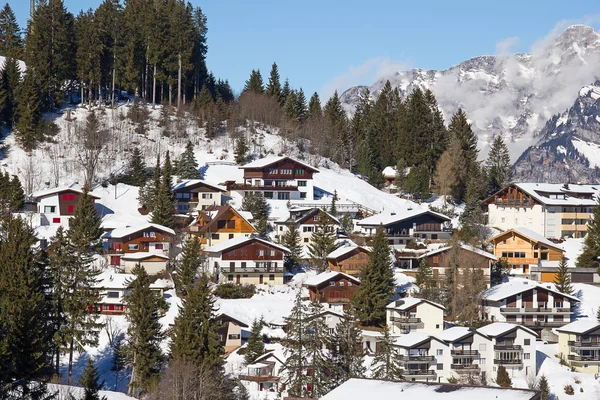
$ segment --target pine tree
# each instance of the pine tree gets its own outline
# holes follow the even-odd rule
[[[284,105],[287,100],[288,97],[292,90],[289,83],[289,79],[288,81],[287,77],[282,88],[281,93],[281,100],[280,104]]]
[[[13,176],[9,183],[8,188],[8,206],[11,211],[16,212],[22,209],[24,205],[25,199],[25,194],[18,176],[14,175]]]
[[[291,90],[286,97],[286,100],[283,106],[283,110],[285,115],[292,121],[298,121],[299,118],[297,104],[297,94],[295,90]]]
[[[162,175],[162,180],[164,180],[166,184],[166,185],[169,189],[172,198],[173,194],[172,191],[173,181],[172,183],[173,167],[170,158],[170,153],[167,149],[167,151],[165,155],[165,160],[161,171]]]
[[[459,150],[458,161],[455,165],[456,177],[456,183],[454,186],[453,195],[457,201],[462,201],[466,198],[467,192],[467,187],[470,175],[475,167],[478,154],[477,145],[477,137],[473,132],[470,125],[467,120],[467,116],[461,108],[453,116],[448,129],[452,140],[456,140]]]
[[[318,213],[317,222],[314,227],[314,231],[311,235],[311,243],[308,247],[311,259],[318,272],[323,272],[328,268],[327,255],[335,249],[335,242],[336,238],[333,225],[331,223],[329,215],[324,211],[319,211]]]
[[[242,204],[242,210],[245,211],[251,212],[254,219],[259,220],[264,217],[264,218],[268,218],[269,212],[269,206],[266,200],[262,194],[258,193],[246,193],[243,199]]]
[[[488,194],[493,194],[507,186],[510,182],[512,177],[512,167],[509,152],[507,147],[503,140],[501,135],[496,135],[490,149],[486,163],[488,178]]]
[[[86,366],[83,371],[79,379],[79,384],[84,390],[84,392],[82,400],[106,400],[106,396],[100,396],[99,392],[102,388],[105,382],[100,382],[100,376],[99,372],[91,358],[88,357],[88,361]]]
[[[20,59],[23,57],[23,43],[21,35],[21,31],[13,11],[7,2],[4,7],[0,12],[0,55],[2,56]]]
[[[308,378],[304,372],[308,364],[308,356],[305,349],[308,332],[307,327],[308,307],[302,300],[301,290],[297,290],[294,305],[288,317],[285,318],[285,323],[287,327],[286,338],[284,342],[285,354],[287,358],[283,367],[286,372],[286,385],[290,396],[303,397],[307,394],[306,389]]]
[[[307,397],[314,398],[319,398],[323,396],[333,389],[330,373],[331,367],[325,351],[329,336],[328,329],[322,314],[324,310],[322,305],[318,301],[314,300],[310,302],[307,311],[308,317],[306,327],[306,333],[305,350],[307,355],[308,363],[307,368],[313,371],[307,379]]]
[[[264,92],[263,80],[261,75],[260,70],[252,70],[250,77],[245,83],[244,92],[249,91],[254,92],[258,94],[263,94]]]
[[[154,168],[152,169],[149,181],[147,182],[140,188],[138,200],[140,204],[145,207],[148,211],[152,212],[156,197],[160,188],[162,175],[161,170],[161,166],[160,155],[158,155],[156,163]]]
[[[240,165],[245,164],[248,160],[248,156],[249,148],[245,138],[246,137],[242,135],[236,140],[236,144],[234,152],[234,158],[236,163]]]
[[[163,339],[162,327],[159,321],[161,309],[165,307],[164,301],[160,295],[150,289],[150,280],[148,274],[141,265],[137,263],[132,272],[136,276],[128,285],[129,292],[124,301],[127,312],[126,317],[130,324],[128,328],[127,359],[132,365],[131,378],[128,391],[129,395],[137,395],[145,393],[157,384],[163,361],[163,356],[160,346]]]
[[[362,323],[368,325],[384,325],[386,316],[385,313],[385,308],[391,300],[395,290],[394,276],[391,267],[390,251],[383,227],[378,226],[373,242],[373,248],[368,263],[361,271],[360,277],[361,283],[358,293],[352,298],[352,303],[356,310],[357,316]]]
[[[404,186],[405,191],[418,196],[422,199],[428,198],[430,193],[429,184],[429,174],[426,166],[421,165],[412,167],[406,178]]]
[[[569,295],[572,295],[573,289],[571,282],[571,275],[568,269],[567,261],[564,254],[559,263],[554,281],[556,287],[559,292]]]
[[[83,252],[99,248],[100,243],[100,238],[103,233],[101,226],[101,218],[96,208],[94,199],[89,193],[89,188],[85,186],[76,207],[74,215],[69,222],[69,230],[68,232],[69,238],[76,251]]]
[[[307,116],[308,110],[306,101],[306,97],[304,93],[302,88],[300,88],[296,93],[295,97],[296,101],[296,117],[299,122],[301,122],[305,120]]]
[[[403,379],[402,370],[400,366],[400,355],[398,351],[394,346],[394,342],[386,325],[384,328],[382,340],[377,343],[377,349],[371,365],[372,374],[371,375],[374,379],[397,380]]]
[[[263,341],[263,337],[261,332],[263,327],[263,321],[255,319],[252,324],[251,329],[246,348],[245,361],[246,364],[250,364],[254,363],[256,359],[265,353],[265,350]]]
[[[300,233],[297,226],[294,222],[290,222],[287,227],[287,231],[283,235],[281,242],[289,251],[289,252],[285,254],[284,264],[286,269],[290,271],[299,265],[299,262],[302,257],[302,247],[300,239]]]
[[[506,369],[502,364],[498,368],[497,373],[496,384],[497,384],[501,387],[512,387],[512,381]]]
[[[203,274],[199,280],[191,287],[175,321],[173,329],[171,348],[171,359],[191,362],[198,366],[202,365],[216,370],[221,367],[223,350],[217,332],[218,326],[214,318],[215,307],[214,300],[207,275]]]
[[[349,310],[346,314],[346,317],[341,319],[335,328],[335,332],[330,336],[328,344],[336,373],[334,378],[336,386],[351,378],[363,378],[365,374],[364,359],[364,352],[362,346],[362,334],[356,323],[353,310]]]
[[[593,210],[593,215],[587,225],[587,233],[585,237],[582,253],[578,256],[576,264],[578,268],[597,268],[599,264],[598,258],[600,254],[600,198],[598,198],[598,203]]]
[[[187,239],[183,247],[181,260],[176,269],[177,273],[176,278],[177,288],[180,295],[185,297],[197,279],[198,274],[201,272],[204,263],[204,259],[202,255],[202,247],[199,240],[196,236],[192,236]]]
[[[505,277],[509,275],[510,271],[508,264],[505,258],[501,258],[493,265],[490,278],[490,282],[491,286],[494,286],[502,283]]]
[[[182,154],[177,164],[176,173],[181,179],[198,179],[200,176],[199,171],[198,164],[195,158],[193,145],[190,140],[187,142],[185,150]]]
[[[173,201],[171,189],[167,182],[163,177],[158,191],[154,200],[154,204],[152,208],[152,216],[150,221],[155,224],[163,225],[170,228],[174,226],[175,222],[174,220],[175,206]]]
[[[329,211],[332,216],[337,217],[337,209],[336,204],[339,199],[337,192],[337,190],[334,190],[334,194],[332,197],[330,209],[330,211]]]
[[[15,121],[17,109],[17,102],[21,85],[21,73],[19,65],[15,58],[6,58],[0,73],[0,85],[1,119],[7,127],[12,128]]]
[[[125,369],[125,350],[123,347],[121,335],[115,339],[113,347],[113,356],[111,362],[111,370],[115,376],[115,380],[114,391],[117,391],[118,387],[119,380],[121,372]]]
[[[540,400],[549,400],[550,398],[550,390],[548,381],[545,375],[541,375],[537,384],[537,388],[536,388],[540,393]]]
[[[437,283],[434,278],[432,268],[426,257],[424,257],[420,262],[416,274],[416,284],[419,288],[418,297],[432,301],[439,301],[438,297]]]
[[[145,184],[146,180],[146,167],[143,156],[139,148],[140,147],[134,147],[132,151],[130,156],[126,174],[123,180],[126,183],[134,186],[141,187]]]
[[[307,118],[318,119],[322,118],[322,111],[321,104],[319,96],[317,92],[314,92],[309,101],[307,114]]]
[[[20,145],[27,151],[34,149],[42,138],[42,126],[43,124],[40,98],[38,88],[32,72],[28,72],[17,93],[16,100],[17,104],[15,117],[16,127],[15,135]]]
[[[268,83],[266,87],[266,95],[276,98],[279,103],[282,104],[281,91],[280,77],[277,64],[274,62],[271,69]]]
[[[257,232],[258,237],[265,239],[268,237],[269,229],[269,225],[266,216],[261,216],[255,225],[255,228]]]

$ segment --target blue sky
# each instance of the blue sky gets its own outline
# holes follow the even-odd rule
[[[272,61],[277,61],[282,78],[288,77],[293,87],[302,87],[306,93],[319,92],[324,98],[337,89],[342,91],[355,84],[370,84],[383,74],[406,68],[444,69],[471,57],[508,51],[529,51],[531,47],[549,35],[555,35],[571,23],[584,23],[599,28],[600,16],[596,0],[525,0],[486,1],[482,0],[423,0],[419,1],[385,0],[305,0],[300,2],[285,0],[191,0],[192,4],[202,7],[208,18],[208,66],[217,77],[228,78],[235,91],[240,91],[252,68],[259,68],[266,82]],[[21,25],[25,26],[29,13],[29,0],[8,0],[15,11]],[[96,7],[102,0],[65,0],[66,5],[75,15],[82,8]]]

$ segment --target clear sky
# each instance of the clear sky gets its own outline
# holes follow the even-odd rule
[[[317,91],[325,98],[335,89],[342,91],[355,84],[371,84],[383,74],[406,68],[444,69],[474,56],[510,51],[528,51],[541,40],[551,34],[556,34],[569,24],[583,23],[600,28],[600,11],[597,0],[498,0],[494,1],[476,0],[305,0],[301,1],[281,0],[191,0],[192,5],[201,7],[208,18],[208,66],[217,77],[228,78],[235,91],[240,91],[252,68],[259,68],[266,83],[272,61],[276,61],[283,79],[288,76],[293,87],[302,87],[307,94]],[[22,26],[26,26],[29,10],[29,0],[8,0]],[[82,8],[96,7],[102,0],[64,0],[68,9],[76,15]]]

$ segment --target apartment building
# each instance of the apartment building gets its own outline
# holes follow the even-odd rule
[[[473,377],[477,376],[481,379],[485,381],[489,378],[496,378],[492,376],[489,376],[488,367],[492,361],[490,354],[492,343],[490,339],[473,328],[465,327],[452,327],[438,334],[437,337],[444,341],[449,347],[449,351],[445,353],[445,357],[438,361],[450,365],[450,375],[455,378],[461,380],[468,380],[469,376]]]
[[[226,188],[200,179],[184,180],[178,183],[173,186],[173,192],[175,197],[177,212],[180,214],[195,214],[211,206],[220,206],[224,204],[226,200],[225,196]]]
[[[413,381],[436,382],[448,376],[450,365],[443,363],[445,353],[449,352],[448,346],[441,340],[435,336],[414,332],[407,334],[398,336],[394,338],[394,346],[398,349],[400,356],[400,363],[404,379],[408,381]]]
[[[562,358],[566,360],[578,372],[600,374],[600,322],[594,319],[588,319],[586,320],[579,320],[563,326],[557,329],[558,333],[559,352]]]
[[[386,308],[386,321],[391,334],[417,332],[421,333],[436,334],[442,332],[444,328],[444,314],[445,308],[443,305],[424,299],[408,297],[390,303]]]

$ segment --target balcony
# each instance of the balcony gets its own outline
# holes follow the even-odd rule
[[[571,347],[579,349],[600,349],[600,341],[568,341],[568,345]]]
[[[547,307],[527,307],[523,308],[513,307],[502,307],[499,311],[503,314],[529,314],[527,313],[536,314],[569,314],[572,312],[570,308],[566,307],[549,308]]]
[[[248,267],[244,268],[240,267],[232,268],[228,266],[221,266],[221,271],[224,273],[263,273],[261,272],[268,273],[280,273],[284,272],[284,267]]]
[[[421,323],[421,319],[420,318],[410,317],[405,317],[393,316],[389,319],[393,322],[395,322],[405,324],[416,324]]]
[[[509,344],[501,344],[503,343],[494,346],[494,350],[503,351],[521,351],[522,349],[523,348],[519,345]]]
[[[569,323],[571,321],[524,321],[519,323],[520,324],[527,327],[531,327],[535,328],[537,327],[541,328],[548,327],[561,327]]]
[[[421,355],[401,355],[399,358],[402,363],[429,363],[435,361],[435,357],[433,356]]]
[[[461,350],[457,349],[455,350],[451,350],[451,355],[455,357],[479,357],[479,351],[477,350]]]
[[[232,183],[227,186],[228,191],[229,190],[256,191],[272,191],[276,192],[281,191],[297,191],[299,186],[293,185],[285,185],[281,186],[277,185],[278,186],[268,185],[269,186],[261,185],[256,185],[236,183]]]
[[[587,356],[575,354],[571,354],[567,356],[567,357],[569,361],[574,361],[590,363],[600,363],[600,353],[599,355]]]
[[[512,200],[496,199],[494,202],[495,205],[505,207],[532,207],[536,204],[531,200]]]
[[[478,373],[480,372],[479,365],[473,364],[451,364],[451,369],[460,374],[467,373]]]
[[[404,369],[402,373],[406,376],[417,377],[415,376],[430,377],[434,379],[435,379],[436,376],[435,371],[431,370],[426,370],[408,369]]]
[[[239,375],[239,380],[242,380],[256,382],[275,382],[279,381],[280,378],[276,376],[263,376],[243,375]]]
[[[508,365],[513,366],[522,365],[523,363],[524,362],[520,359],[514,359],[510,360],[502,359],[494,359],[494,364],[501,365]]]

